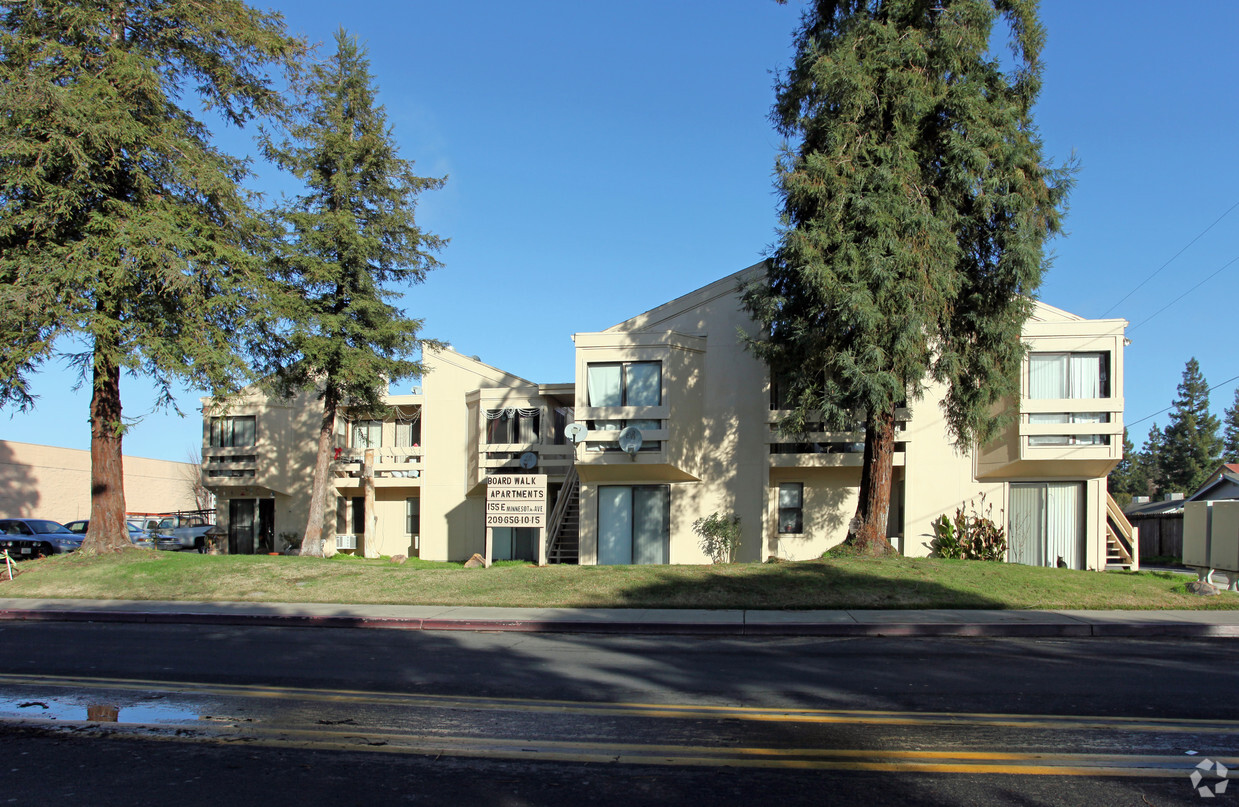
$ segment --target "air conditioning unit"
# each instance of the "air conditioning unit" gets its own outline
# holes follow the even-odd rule
[[[336,539],[336,549],[339,550],[349,549],[354,550],[357,548],[357,536],[354,534],[337,534]]]

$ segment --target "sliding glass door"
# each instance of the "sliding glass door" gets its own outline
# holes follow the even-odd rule
[[[1084,569],[1085,530],[1083,525],[1085,496],[1083,484],[1078,482],[1038,482],[1034,483],[1012,483],[1010,487],[1009,561],[1028,565],[1056,566],[1060,559],[1072,569]]]
[[[669,563],[669,485],[647,485],[643,486],[603,486],[598,489],[598,561],[599,565],[664,564]]]

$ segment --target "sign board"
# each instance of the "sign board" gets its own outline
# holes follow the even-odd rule
[[[486,514],[486,524],[487,528],[500,527],[515,527],[544,528],[547,514],[547,474],[498,474],[487,477]]]

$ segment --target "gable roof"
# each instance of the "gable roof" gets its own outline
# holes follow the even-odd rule
[[[751,266],[727,276],[606,329],[604,333],[646,331],[656,329],[660,325],[685,313],[722,297],[735,294],[741,285],[749,282],[763,275],[766,269],[766,262],[762,261]]]

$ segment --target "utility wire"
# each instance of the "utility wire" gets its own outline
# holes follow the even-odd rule
[[[1239,200],[1213,222],[1155,271],[1102,314],[1103,318],[1110,313],[1155,277],[1209,231],[1239,206]]]
[[[1229,261],[1214,272],[1149,316],[1135,325],[1128,328],[1128,332],[1132,331],[1146,323],[1175,304],[1186,296],[1200,287],[1219,274],[1224,270],[1239,260],[1239,255]]]
[[[1150,419],[1166,412],[1173,408],[1173,404],[1159,411],[1135,421],[1128,422],[1124,425],[1130,427]],[[1234,381],[1239,380],[1239,374],[1208,389],[1206,394],[1211,392]]]

